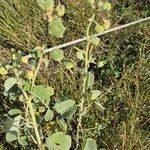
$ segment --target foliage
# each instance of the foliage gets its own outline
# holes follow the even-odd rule
[[[20,52],[12,50],[12,54],[13,62],[12,66],[5,66],[0,68],[0,74],[5,75],[6,79],[3,85],[5,98],[9,99],[10,103],[19,104],[12,107],[14,108],[9,107],[9,111],[4,115],[5,119],[2,130],[6,133],[6,140],[15,145],[19,145],[26,149],[29,146],[37,145],[41,149],[62,149],[66,150],[71,148],[76,149],[96,149],[100,147],[109,147],[103,143],[98,143],[93,139],[98,139],[104,137],[108,144],[113,143],[113,139],[109,142],[109,135],[104,136],[111,127],[111,123],[107,121],[109,120],[113,121],[115,116],[110,113],[112,105],[109,103],[113,103],[113,97],[117,104],[119,97],[123,98],[114,89],[113,83],[119,81],[117,85],[116,89],[121,89],[119,92],[129,96],[130,91],[125,91],[124,79],[124,75],[121,79],[120,74],[121,70],[117,68],[113,68],[115,63],[120,63],[120,61],[115,61],[111,54],[105,61],[100,54],[96,58],[95,51],[101,44],[99,38],[95,37],[91,39],[88,39],[83,45],[76,47],[76,58],[66,58],[63,50],[57,49],[50,53],[50,57],[45,57],[43,51],[46,47],[36,47],[34,50],[30,51],[33,57],[30,61],[27,57],[23,57]],[[55,8],[52,0],[49,6],[44,4],[49,1],[38,2],[42,1],[37,1],[44,12],[46,16],[46,20],[49,25],[48,29],[50,34],[58,38],[63,37],[65,30],[63,23],[62,16],[65,14],[64,5],[58,4]],[[92,1],[88,1],[87,5],[90,6],[97,13],[104,11],[106,19],[102,18],[102,22],[97,22],[95,19],[95,14],[88,20],[86,33],[87,39],[94,28],[97,33],[102,32],[110,27],[109,12],[111,5],[107,2],[103,3]],[[55,69],[58,68],[58,72],[56,72],[56,76],[50,76],[52,79],[47,78],[44,85],[41,81],[41,73],[46,67],[43,70],[43,65],[47,66],[45,62],[51,63],[51,70],[53,65],[55,65]],[[137,91],[135,92],[139,93],[138,81],[133,79],[128,81],[129,83],[134,81]],[[136,112],[134,113],[131,112],[129,120],[133,123]],[[123,122],[122,129],[125,133],[126,127],[126,122]],[[132,150],[132,141],[127,148]],[[129,135],[132,137],[134,128]],[[56,24],[60,27],[58,32]],[[94,65],[94,69],[90,69],[92,65]],[[107,111],[103,114],[106,107]],[[139,104],[135,103],[137,108]],[[104,99],[105,103],[101,103]],[[117,113],[115,117],[119,117]],[[134,72],[137,76],[137,71]],[[58,78],[56,81],[52,80]],[[73,127],[76,125],[77,129]],[[102,78],[105,79],[101,82]],[[103,86],[106,81],[105,87]],[[140,98],[139,95],[136,99]],[[98,10],[94,9],[98,7]],[[110,82],[112,85],[108,85]],[[124,85],[122,89],[122,83]]]

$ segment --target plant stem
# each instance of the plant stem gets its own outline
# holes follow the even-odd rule
[[[85,97],[84,96],[86,95],[84,95],[86,92],[86,88],[87,76],[89,65],[89,55],[90,45],[89,38],[90,32],[90,28],[94,19],[95,15],[93,15],[92,18],[91,18],[89,23],[87,27],[86,34],[87,39],[87,43],[85,51],[85,61],[84,59],[85,63],[84,72],[83,87],[82,91],[83,97],[81,100],[79,113],[78,122],[77,128],[76,139],[76,146],[75,150],[77,150],[79,146],[79,140],[80,132],[82,128],[82,118],[84,110]]]
[[[19,76],[17,72],[17,70],[15,70],[15,74],[18,81],[18,84],[26,100],[27,105],[29,109],[30,114],[32,121],[33,126],[35,133],[39,149],[42,150],[44,150],[44,146],[43,148],[40,136],[38,129],[38,125],[37,124],[35,115],[32,103],[32,98],[33,100],[32,96],[28,96],[28,95],[24,90],[22,86],[22,82],[20,80]],[[34,74],[33,81],[32,79],[31,92],[33,89],[34,85],[37,75],[38,72],[40,68],[42,62],[43,54],[41,54],[39,61],[39,62],[35,71]]]

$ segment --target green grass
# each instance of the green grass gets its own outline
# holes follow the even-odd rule
[[[149,132],[150,128],[150,99],[149,101],[150,93],[150,59],[150,47],[149,30],[150,32],[149,21],[120,31],[116,33],[112,33],[101,37],[101,47],[95,49],[95,54],[98,59],[106,61],[105,67],[96,70],[95,66],[91,66],[91,71],[94,71],[96,78],[95,88],[101,89],[103,95],[100,100],[100,101],[106,109],[103,111],[97,107],[91,107],[89,112],[83,120],[83,127],[85,133],[85,137],[92,137],[97,140],[99,148],[105,148],[108,150],[150,150],[150,136]],[[47,43],[48,47],[75,39],[79,38],[85,34],[86,20],[92,12],[86,7],[81,4],[73,3],[73,1],[66,1],[67,9],[65,17],[64,15],[65,24],[67,28],[66,37],[65,39],[57,40],[51,37],[47,38],[45,29],[46,23],[42,18],[42,12],[33,0],[18,0],[12,3],[12,0],[0,2],[0,8],[4,8],[0,10],[0,37],[1,51],[0,62],[1,62],[9,58],[9,54],[5,53],[5,48],[7,51],[12,47],[25,51],[29,50],[35,46]],[[63,95],[66,97],[71,97],[78,102],[81,96],[80,90],[80,78],[78,75],[78,70],[76,67],[73,74],[67,72],[60,66],[52,62],[47,70],[42,70],[38,81],[46,84],[48,83],[54,87],[57,92],[56,99]],[[140,18],[147,17],[150,13],[148,5],[143,3],[140,9],[136,0],[132,0],[126,3],[122,0],[118,1],[114,1],[111,17],[115,25],[124,24]],[[10,108],[12,104],[8,105],[8,101],[3,101],[5,97],[1,96],[1,114],[4,114]],[[70,47],[66,49],[65,54],[68,58],[72,58],[75,62],[75,49]],[[76,115],[70,124],[69,131],[74,138],[76,123]],[[104,129],[95,128],[97,124],[104,124]],[[81,47],[85,44],[81,44],[79,46]],[[4,147],[7,147],[7,142]]]

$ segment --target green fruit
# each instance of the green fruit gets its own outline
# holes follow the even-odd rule
[[[95,27],[95,31],[98,33],[100,33],[104,31],[104,27],[101,25],[97,24]]]
[[[111,9],[111,4],[109,2],[105,2],[102,7],[104,9],[102,10],[106,10],[110,11]]]

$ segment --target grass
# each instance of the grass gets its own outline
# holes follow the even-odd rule
[[[90,69],[96,74],[96,82],[95,87],[102,90],[102,96],[100,101],[106,109],[103,111],[97,107],[91,107],[88,114],[84,118],[83,126],[85,134],[83,135],[86,137],[94,137],[98,142],[98,148],[105,148],[108,150],[150,150],[150,136],[149,132],[150,128],[150,111],[149,104],[150,90],[149,86],[150,84],[150,63],[149,59],[150,55],[149,22],[148,22],[122,30],[116,33],[112,33],[101,37],[101,46],[95,50],[95,54],[99,60],[107,61],[103,68],[97,69],[92,65]],[[9,54],[3,52],[11,47],[25,51],[27,51],[36,45],[47,44],[49,48],[50,46],[76,39],[84,35],[86,23],[86,18],[92,13],[89,9],[82,5],[70,0],[65,1],[67,9],[64,19],[67,27],[66,39],[56,40],[51,37],[46,38],[46,44],[45,41],[46,33],[44,29],[46,24],[42,17],[42,13],[34,2],[33,0],[22,1],[18,0],[14,2],[10,1],[2,1],[0,4],[0,8],[4,8],[0,12],[0,38],[1,50],[0,63],[9,58]],[[51,63],[48,69],[42,70],[38,81],[46,84],[48,83],[54,87],[57,92],[56,99],[61,96],[67,97],[69,96],[78,102],[81,96],[80,90],[80,78],[78,75],[78,63],[73,74],[64,70],[64,68],[57,64]],[[127,23],[147,16],[150,14],[150,10],[148,8],[148,2],[142,2],[140,5],[134,0],[125,3],[123,0],[117,1],[113,0],[113,9],[111,17],[113,21],[114,26]],[[66,57],[76,61],[74,48],[68,47],[65,52]],[[76,115],[74,119],[70,124],[69,131],[74,138],[76,123]],[[2,115],[9,110],[10,105],[6,102],[1,102],[2,109],[0,111]],[[98,124],[100,124],[102,128],[97,128]],[[0,96],[1,101],[3,101],[4,97]],[[8,144],[4,142],[6,148]],[[81,44],[79,46],[81,47],[85,44]]]

